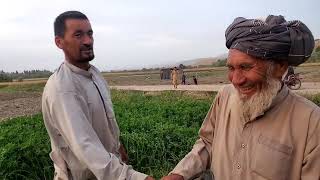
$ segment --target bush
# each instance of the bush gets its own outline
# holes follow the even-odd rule
[[[0,72],[0,82],[12,82],[13,79],[7,75],[3,73]]]

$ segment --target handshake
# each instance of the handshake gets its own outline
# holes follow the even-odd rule
[[[203,171],[195,175],[188,179],[189,180],[196,180],[194,179],[201,180],[214,180],[214,176],[212,172],[209,170],[205,170],[207,171]],[[162,177],[161,180],[186,180],[183,177],[183,176],[176,174],[170,174],[170,175]],[[144,180],[154,180],[154,178],[149,176]]]
[[[161,180],[184,180],[184,178],[182,176],[174,174],[170,174],[170,175],[162,177]],[[144,180],[155,180],[153,177],[149,176]]]
[[[162,177],[161,180],[184,180],[184,178],[182,176],[174,174],[170,174],[170,175]],[[153,177],[149,176],[144,180],[155,180]]]

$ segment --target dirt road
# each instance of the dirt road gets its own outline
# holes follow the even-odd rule
[[[174,89],[172,85],[168,85],[144,86],[113,86],[110,88],[121,90],[129,90],[148,91],[164,91],[169,90],[188,91],[217,91],[221,89],[222,87],[226,85],[227,84],[212,84],[208,85],[179,85],[177,89]],[[320,82],[304,82],[306,83],[302,83],[302,87],[298,90],[294,90],[294,92],[305,94],[306,93],[311,94],[315,94],[320,93]]]
[[[21,116],[30,115],[41,112],[41,93],[0,93],[0,120]],[[111,86],[112,89],[127,90],[150,91],[158,91],[175,90],[172,85],[157,85],[153,86]],[[184,91],[217,91],[227,84],[216,84],[214,85],[179,85],[177,90]],[[297,90],[294,92],[306,94],[304,93],[313,94],[320,93],[320,83],[309,83],[307,82],[302,84],[301,90]]]

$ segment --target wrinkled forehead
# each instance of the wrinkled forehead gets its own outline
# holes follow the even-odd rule
[[[236,49],[230,49],[228,53],[227,64],[234,64],[249,63],[256,63],[262,61],[266,61],[261,59],[260,59],[250,55],[242,52]]]

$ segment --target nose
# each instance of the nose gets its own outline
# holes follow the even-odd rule
[[[232,83],[233,84],[237,86],[240,86],[245,83],[246,79],[242,72],[239,70],[234,70],[234,71],[231,76],[231,79],[230,79]]]
[[[92,45],[93,43],[93,37],[90,35],[85,35],[83,40],[83,44],[86,45]]]

